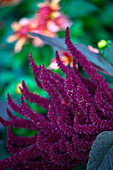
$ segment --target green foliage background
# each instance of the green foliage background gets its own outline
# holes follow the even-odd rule
[[[13,21],[18,21],[20,18],[25,17],[29,18],[32,17],[37,9],[37,5],[36,4],[41,1],[35,0],[30,1],[26,0],[22,0],[18,5],[14,6],[0,8],[0,22],[2,22],[2,28],[0,31],[0,88],[0,96],[6,98],[7,91],[8,92],[15,97],[16,97],[15,89],[16,83],[24,79],[26,81],[31,82],[29,85],[35,91],[34,83],[32,83],[32,74],[29,65],[28,55],[30,51],[33,56],[35,61],[38,65],[43,63],[47,66],[49,65],[50,61],[54,56],[54,54],[49,46],[45,46],[41,48],[37,48],[33,47],[31,43],[25,45],[20,53],[15,54],[13,51],[15,43],[7,43],[6,40],[8,36],[12,34],[12,31],[10,26]],[[96,46],[98,41],[102,39],[109,40],[113,40],[113,18],[112,20],[113,12],[113,2],[109,0],[71,0],[61,0],[60,4],[61,6],[61,11],[65,13],[71,19],[73,23],[70,29],[71,37],[74,42],[78,42],[83,44]],[[63,31],[58,33],[60,37],[64,37],[66,31]]]

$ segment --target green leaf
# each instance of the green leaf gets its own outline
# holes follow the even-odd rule
[[[8,119],[8,116],[6,110],[8,106],[8,104],[6,100],[0,100],[0,116],[4,119]],[[3,129],[3,124],[2,126],[0,122],[0,131],[2,127]]]
[[[65,3],[63,8],[65,13],[66,13],[71,17],[76,18],[74,17],[86,16],[96,11],[98,11],[98,8],[94,5],[93,4],[86,1],[80,0],[73,1],[75,0],[71,1],[69,1],[66,6]]]
[[[113,16],[113,4],[111,3],[107,3],[105,7],[102,11],[100,18],[100,20],[105,26],[109,26],[110,29],[113,25],[113,21],[111,16]]]
[[[10,6],[3,8],[0,7],[0,20],[1,20],[5,17],[7,16],[5,15],[10,15],[8,14],[14,10],[14,8],[12,7],[8,7]]]
[[[32,33],[28,32],[30,33],[26,33],[35,37],[39,37],[45,44],[49,45],[58,49],[66,50],[66,46],[64,42],[64,41],[63,37],[62,39],[57,37],[58,38],[53,38],[39,34],[35,33]]]
[[[104,158],[104,159],[101,164],[99,170],[106,170],[110,169],[108,170],[113,169],[113,145],[110,150],[108,152]]]
[[[113,155],[113,131],[107,132],[109,131],[105,131],[101,133],[97,136],[97,137],[92,146],[92,148],[89,155],[89,158],[87,166],[87,170],[106,170],[113,169],[113,158],[110,157]],[[107,167],[107,169],[106,169],[103,167]],[[109,160],[107,159],[110,158]]]
[[[6,147],[6,129],[4,128],[2,129],[0,129],[0,141],[2,138],[2,143],[0,143],[0,160],[2,160],[7,157],[9,157],[9,154]]]
[[[107,48],[105,48],[104,53],[104,58],[113,65],[113,42],[111,43],[109,43],[109,47]]]
[[[102,58],[100,54],[92,53],[86,45],[76,43],[74,44],[76,48],[82,52],[87,58],[87,59],[100,68],[102,69],[100,70],[105,70],[106,72],[107,74],[107,72],[111,75],[113,76],[113,68],[111,64],[103,58]],[[61,50],[68,51],[66,50],[67,48],[64,42],[64,39],[58,38],[53,38],[45,36],[40,34],[32,33],[27,33],[29,34],[36,37],[36,36],[40,38],[44,43],[49,45],[52,46],[55,51],[57,50]]]
[[[8,67],[11,63],[11,60],[9,56],[10,56],[10,51],[5,48],[4,49],[0,48],[0,68],[4,67],[3,68],[5,67],[3,66],[7,67],[6,66]]]

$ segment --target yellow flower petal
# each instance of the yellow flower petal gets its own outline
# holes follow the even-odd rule
[[[17,83],[16,88],[16,93],[18,94],[22,94],[21,89],[20,91],[20,86],[22,89],[22,84],[21,83]]]
[[[18,39],[18,35],[16,34],[14,35],[12,35],[7,38],[7,42],[10,43],[16,41]]]
[[[68,58],[65,56],[63,56],[60,58],[63,63],[63,64],[67,66],[69,63],[70,65]]]
[[[62,15],[60,14],[62,13],[58,12],[54,11],[56,12],[51,12],[50,17],[52,20],[57,18],[58,17]]]
[[[43,8],[44,6],[48,6],[53,9],[55,10],[59,10],[60,8],[59,4],[60,0],[53,0],[52,2],[49,0],[45,0],[45,2],[43,3],[39,3],[36,5],[40,8]]]
[[[38,25],[38,23],[36,21],[30,24],[30,29],[35,29]]]
[[[19,31],[21,29],[21,25],[17,22],[13,22],[11,25],[12,28],[14,32]]]
[[[103,40],[100,40],[97,44],[99,48],[103,48],[107,46],[107,41]]]
[[[26,38],[22,38],[18,40],[14,48],[14,50],[16,53],[20,52],[22,48],[26,41]]]
[[[61,8],[60,7],[59,4],[60,0],[53,0],[50,5],[50,7],[57,10]]]

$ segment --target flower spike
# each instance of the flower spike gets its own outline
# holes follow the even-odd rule
[[[19,113],[25,117],[21,118],[16,118],[8,109],[7,112],[9,116],[10,120],[5,120],[0,116],[0,121],[3,126],[8,127],[7,134],[7,148],[12,155],[0,161],[0,169],[4,170],[8,168],[19,169],[36,169],[43,170],[41,169],[53,170],[51,169],[63,170],[61,169],[67,170],[71,168],[77,164],[88,160],[90,150],[93,142],[98,134],[103,131],[113,131],[113,90],[109,88],[108,84],[104,82],[104,80],[102,76],[98,74],[96,69],[79,50],[76,49],[70,40],[69,31],[67,27],[66,32],[65,42],[67,46],[67,50],[71,53],[74,59],[74,65],[77,61],[82,66],[86,73],[90,74],[90,79],[84,78],[75,67],[71,68],[64,65],[59,56],[58,52],[56,52],[56,60],[59,67],[65,75],[65,78],[59,76],[58,74],[54,73],[50,70],[45,69],[44,65],[42,66],[37,66],[33,60],[33,59],[30,53],[29,57],[31,66],[38,86],[48,92],[50,98],[46,99],[29,91],[24,81],[22,82],[22,86],[21,90],[23,95],[21,98],[20,106],[13,102],[13,101],[8,93],[8,103],[12,110]],[[27,137],[17,136],[13,135],[10,128],[16,128],[14,127],[27,129],[31,129],[36,131],[36,135],[31,137]],[[24,98],[32,103],[34,102],[39,105],[48,110],[48,114],[39,114],[28,107],[24,99]]]

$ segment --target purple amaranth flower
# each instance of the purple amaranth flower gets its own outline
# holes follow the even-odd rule
[[[83,54],[75,48],[70,40],[69,34],[69,30],[67,27],[66,32],[65,42],[70,53],[74,57],[73,68],[64,65],[60,59],[58,52],[56,52],[56,60],[59,67],[66,76],[64,79],[57,74],[49,70],[46,70],[44,66],[36,66],[30,53],[29,57],[31,65],[37,85],[41,88],[48,92],[50,99],[46,99],[29,91],[24,81],[22,82],[22,86],[21,90],[23,95],[21,98],[21,102],[19,106],[13,102],[9,94],[8,95],[8,101],[10,108],[16,112],[18,112],[26,118],[28,119],[17,118],[8,110],[7,110],[10,120],[7,121],[1,118],[0,117],[0,121],[6,128],[8,125],[7,134],[7,146],[8,150],[12,155],[0,161],[0,169],[4,170],[11,167],[18,170],[25,169],[51,170],[55,168],[57,170],[66,169],[66,170],[72,167],[78,163],[83,162],[88,160],[89,153],[93,142],[96,137],[100,132],[113,130],[113,90],[109,88],[109,84],[104,81],[102,75],[99,75],[95,67],[86,58]],[[18,137],[13,135],[10,129],[12,127],[32,129],[38,131],[36,135],[31,137]],[[48,110],[48,115],[43,114],[41,115],[35,112],[28,107],[24,102],[24,98],[30,102],[34,102],[39,105]],[[75,62],[77,62],[82,66],[86,73],[90,75],[90,79],[86,79],[82,77],[75,66]]]

